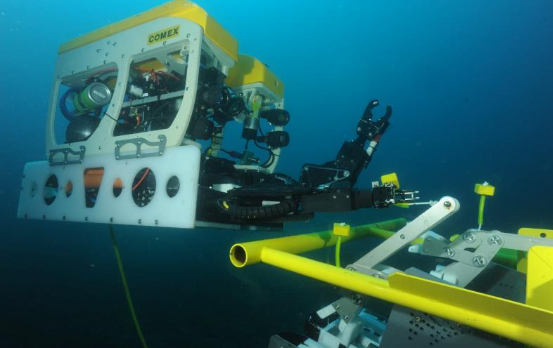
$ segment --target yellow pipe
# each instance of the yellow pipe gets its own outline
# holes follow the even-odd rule
[[[260,260],[265,263],[366,295],[418,310],[527,344],[533,346],[543,347],[550,346],[553,341],[553,312],[548,311],[476,292],[399,273],[391,275],[387,281],[305,258],[281,251],[265,247],[260,251]]]
[[[484,206],[485,208],[486,197],[485,195],[481,195],[480,197],[478,215],[478,222],[479,230],[483,224]]]
[[[261,250],[266,247],[284,251],[295,254],[311,251],[335,245],[339,236],[334,235],[332,230],[328,231],[318,232],[293,236],[243,243],[236,244],[231,247],[230,254],[230,259],[233,265],[237,267],[242,267],[260,262],[260,258]],[[349,236],[342,237],[342,243],[369,236],[374,236],[381,237],[383,230],[397,230],[406,225],[406,220],[402,218],[398,219],[390,220],[374,224],[352,227]],[[393,232],[387,231],[383,231],[387,233],[393,234]]]

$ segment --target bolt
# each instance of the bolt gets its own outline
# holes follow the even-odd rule
[[[428,253],[428,249],[426,248],[424,248],[423,251],[423,253]]]
[[[502,240],[500,236],[496,235],[491,235],[488,239],[488,243],[491,245],[500,245],[502,244]]]
[[[421,322],[422,318],[419,316],[415,316],[414,319],[415,322]]]
[[[465,232],[467,233],[463,234],[463,240],[468,243],[474,243],[476,239],[475,235],[471,232]]]
[[[450,257],[450,258],[455,256],[455,251],[454,249],[450,247],[448,247],[444,248],[445,253]]]
[[[474,266],[482,268],[482,267],[486,266],[487,262],[486,258],[483,258],[485,257],[479,255],[475,255],[472,259],[473,264]]]
[[[400,234],[400,239],[405,239],[405,235],[404,234]]]
[[[138,224],[141,224],[142,222],[142,220],[140,219],[138,219]]]
[[[452,204],[451,203],[450,201],[446,201],[445,200],[444,205],[446,208],[450,208]]]
[[[349,318],[349,316],[347,315],[346,316],[345,314],[344,319],[346,322]]]
[[[111,222],[109,223],[113,223],[114,219],[112,216],[109,221]]]

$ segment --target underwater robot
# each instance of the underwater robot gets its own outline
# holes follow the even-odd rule
[[[271,337],[269,347],[356,348],[366,347],[491,346],[553,346],[553,230],[522,228],[518,234],[482,229],[485,197],[494,195],[494,187],[486,183],[474,187],[480,197],[479,226],[447,239],[431,231],[461,208],[456,198],[446,196],[435,201],[418,202],[417,191],[402,190],[396,174],[387,174],[369,188],[354,188],[359,174],[366,168],[390,122],[392,107],[387,107],[382,118],[372,119],[378,100],[371,100],[355,127],[355,140],[344,142],[334,158],[323,164],[304,164],[298,180],[275,171],[283,149],[291,140],[285,129],[291,116],[284,108],[284,84],[265,64],[250,56],[238,53],[238,42],[198,5],[185,1],[174,1],[69,41],[59,48],[46,126],[46,160],[25,164],[18,210],[18,218],[110,224],[112,234],[114,224],[183,228],[281,229],[286,222],[309,220],[317,212],[345,212],[358,209],[421,205],[429,207],[411,222],[399,219],[359,226],[335,223],[334,230],[238,244],[230,249],[230,261],[238,268],[262,262],[340,287],[344,296],[308,317],[305,334],[284,333]],[[340,264],[340,245],[367,237],[385,239],[361,258],[345,267]],[[406,248],[437,263],[430,272],[414,267],[402,270],[386,265],[392,255]],[[296,255],[329,246],[336,247],[336,264],[327,264]],[[391,312],[384,316],[371,309],[370,297],[393,303]],[[237,138],[246,143],[241,150],[229,149],[226,139],[233,134],[226,126],[237,123],[242,129],[230,142],[236,148]],[[144,345],[144,338],[134,320]]]
[[[415,199],[413,192],[397,190],[389,184],[369,189],[353,188],[359,174],[368,164],[381,136],[389,125],[392,109],[387,106],[384,117],[373,121],[372,111],[379,103],[375,100],[370,102],[357,125],[355,140],[344,143],[335,158],[321,165],[306,164],[302,167],[299,181],[275,171],[283,149],[290,143],[290,135],[285,129],[291,116],[284,108],[284,84],[265,64],[250,56],[238,53],[238,42],[200,7],[190,2],[173,1],[154,9],[79,37],[62,45],[59,50],[46,126],[46,161],[28,163],[25,167],[18,212],[19,218],[183,228],[281,229],[284,222],[308,220],[318,211],[344,211],[372,207],[385,207],[397,202]],[[239,150],[227,148],[231,123],[243,125],[230,146],[235,146],[241,138],[245,145]]]

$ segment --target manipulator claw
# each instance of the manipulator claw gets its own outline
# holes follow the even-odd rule
[[[386,184],[379,186],[374,186],[371,192],[372,196],[373,208],[386,208],[392,205],[400,203],[410,203],[415,201],[420,198],[415,195],[419,192],[418,191],[400,190],[395,185],[391,184]]]
[[[371,140],[383,134],[389,125],[389,118],[391,117],[392,111],[391,106],[387,106],[385,115],[378,120],[373,122],[372,117],[373,119],[372,109],[379,105],[379,101],[375,99],[370,101],[366,108],[364,113],[357,125],[357,132],[358,136],[362,138],[367,140]]]

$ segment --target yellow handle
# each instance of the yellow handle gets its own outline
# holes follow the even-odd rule
[[[479,230],[483,224],[484,207],[485,207],[486,196],[485,195],[481,195],[480,198],[479,208],[478,217],[478,222]]]

